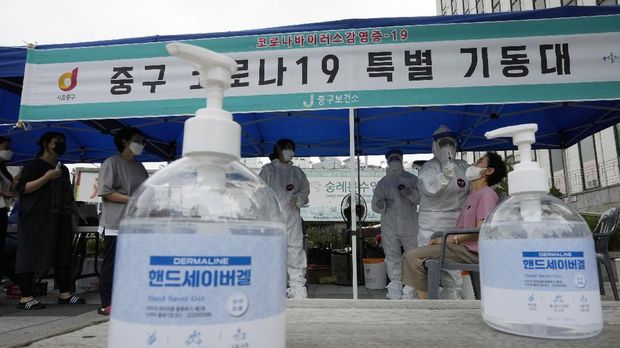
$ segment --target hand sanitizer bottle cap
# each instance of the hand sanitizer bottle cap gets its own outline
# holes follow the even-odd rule
[[[197,46],[180,43],[170,43],[165,46],[171,55],[184,59],[199,71],[201,86],[205,89],[207,97],[207,107],[196,111],[196,116],[186,120],[184,130],[183,156],[202,154],[212,154],[240,159],[241,127],[232,118],[232,114],[222,109],[223,103],[224,91],[230,87],[231,75],[237,70],[237,63],[232,59],[224,55]]]
[[[538,128],[537,124],[524,124],[500,128],[492,131],[486,132],[485,135],[488,139],[492,139],[502,137],[512,137],[513,144],[517,146],[520,158],[520,162],[514,166],[514,170],[508,173],[508,178],[509,194],[525,192],[542,192],[547,193],[549,189],[548,178],[544,169],[540,168],[537,162],[533,162],[531,158],[531,146],[535,141],[535,133]]]

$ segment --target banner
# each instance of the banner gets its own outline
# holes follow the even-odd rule
[[[214,38],[185,41],[228,55],[238,62],[238,71],[232,76],[231,87],[225,99],[225,108],[233,113],[370,107],[375,106],[417,106],[620,99],[620,15],[610,16],[369,28]],[[192,114],[204,105],[205,93],[198,84],[198,74],[189,64],[167,54],[164,43],[139,44],[28,51],[20,117],[22,121],[87,119]]]

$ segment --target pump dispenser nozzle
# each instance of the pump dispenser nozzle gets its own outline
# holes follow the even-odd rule
[[[536,162],[532,162],[531,151],[531,146],[535,141],[535,133],[538,129],[537,124],[525,124],[505,127],[484,133],[486,138],[491,139],[502,137],[512,137],[514,145],[518,147],[520,162],[514,166],[514,170],[508,174],[509,193],[512,194],[522,192],[542,192],[547,193],[549,189],[548,183],[548,179],[544,170]]]
[[[232,118],[232,114],[222,109],[223,103],[224,91],[230,87],[231,74],[237,70],[237,63],[232,59],[226,56],[201,47],[180,43],[171,43],[166,45],[168,52],[172,55],[183,59],[193,66],[199,73],[200,85],[205,89],[208,103],[206,108],[197,110],[196,116],[187,120],[184,129],[183,155],[202,154],[210,153],[228,156],[240,159],[241,128]]]

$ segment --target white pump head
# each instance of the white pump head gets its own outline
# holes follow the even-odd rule
[[[514,166],[514,170],[508,174],[509,193],[512,194],[522,192],[543,192],[547,193],[549,189],[546,173],[536,162],[532,162],[531,153],[531,146],[535,141],[535,133],[538,128],[537,124],[532,123],[505,127],[484,133],[486,138],[491,139],[502,137],[512,137],[514,145],[518,147],[520,158],[520,162]]]
[[[237,70],[237,63],[232,59],[226,56],[201,47],[180,43],[170,43],[165,46],[171,55],[184,59],[200,72],[200,84],[206,91],[208,104],[206,108],[197,110],[196,115],[185,122],[184,133],[183,155],[212,153],[240,158],[240,150],[241,128],[232,118],[232,114],[222,109],[223,104],[224,90],[230,87],[231,74]]]

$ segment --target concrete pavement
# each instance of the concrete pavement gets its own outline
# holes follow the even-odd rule
[[[480,316],[480,301],[407,301],[365,300],[359,301],[336,299],[311,299],[303,301],[289,301],[287,312],[286,346],[290,348],[331,347],[522,347],[530,346],[543,347],[615,347],[620,339],[620,302],[604,302],[605,327],[601,335],[590,339],[565,341],[536,339],[512,335],[496,331],[484,324]],[[29,346],[38,348],[59,347],[77,347],[106,348],[108,323],[100,323],[80,330],[39,341]]]
[[[287,312],[287,347],[426,347],[460,346],[475,347],[518,346],[535,345],[539,347],[555,347],[560,344],[564,347],[614,347],[620,340],[620,302],[611,302],[609,283],[606,283],[607,295],[603,296],[604,304],[605,328],[601,335],[593,339],[573,341],[559,341],[532,339],[501,333],[490,328],[482,322],[479,301],[386,301],[384,290],[367,290],[362,286],[358,287],[360,301],[350,301],[352,289],[346,286],[309,284],[308,292],[311,299],[303,301],[289,301]],[[37,311],[23,311],[15,309],[15,301],[4,301],[4,297],[0,295],[0,347],[105,347],[107,338],[107,318],[97,314],[98,294],[84,294],[89,304],[81,306],[63,306],[52,304],[56,301],[55,292],[50,290],[50,294],[42,298],[42,302],[48,304],[48,308]]]

